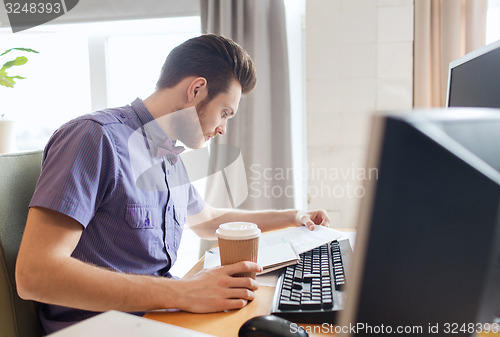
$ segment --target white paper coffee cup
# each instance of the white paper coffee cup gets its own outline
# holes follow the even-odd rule
[[[227,265],[242,261],[248,261],[257,262],[258,252],[258,244],[261,231],[256,224],[248,222],[232,222],[221,224],[216,231],[220,252],[221,265]],[[234,276],[238,276],[251,277],[255,279],[257,273],[242,273]]]

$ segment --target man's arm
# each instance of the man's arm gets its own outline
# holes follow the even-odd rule
[[[306,211],[292,210],[279,210],[251,211],[231,209],[220,209],[205,205],[202,211],[197,214],[188,217],[187,223],[190,228],[199,236],[206,239],[215,239],[215,232],[219,225],[226,222],[241,221],[256,223],[262,231],[266,231],[293,226],[299,226],[303,225],[313,230],[316,225],[329,226],[330,220],[325,210]]]
[[[118,310],[123,311],[141,311],[165,308],[175,308],[195,312],[212,312],[244,307],[249,300],[254,299],[254,292],[257,288],[257,283],[250,278],[230,277],[235,273],[260,271],[260,267],[250,262],[244,262],[228,266],[203,271],[188,279],[176,280],[160,277],[120,273],[88,264],[71,257],[83,231],[82,225],[73,219],[60,213],[43,208],[34,207],[30,209],[16,265],[16,282],[19,294],[22,298],[47,303],[94,311]]]

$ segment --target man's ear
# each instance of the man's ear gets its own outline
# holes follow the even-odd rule
[[[200,102],[206,97],[208,93],[207,88],[207,81],[205,78],[201,77],[197,77],[192,81],[188,87],[188,102],[196,104]]]

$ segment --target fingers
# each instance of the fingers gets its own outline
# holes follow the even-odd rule
[[[248,261],[242,261],[233,264],[227,265],[223,267],[225,271],[228,275],[233,275],[243,273],[255,272],[256,273],[262,272],[262,270],[263,270],[261,266],[254,262]]]
[[[234,274],[246,272],[257,272],[263,269],[255,263],[247,261],[243,261],[227,266],[205,269],[187,279],[178,280],[178,282],[187,284],[184,289],[190,289],[190,291],[178,291],[178,306],[180,309],[192,312],[214,312],[242,308],[255,298],[255,292],[258,288],[258,284],[254,279],[247,277],[233,277]]]
[[[228,299],[225,304],[224,307],[227,308],[223,310],[231,310],[240,309],[246,306],[248,302],[247,300],[239,299]]]
[[[328,226],[330,223],[330,219],[328,215],[325,210],[317,210],[313,211],[297,211],[296,217],[296,221],[298,225],[302,225],[306,226],[309,230],[314,230],[316,225],[324,226]]]
[[[220,268],[227,276],[220,280],[219,284],[223,289],[223,304],[224,310],[237,309],[243,308],[249,301],[253,301],[255,298],[255,292],[258,288],[258,284],[254,279],[247,277],[233,277],[232,275],[244,272],[249,272],[253,271],[257,272],[263,269],[255,263],[247,261],[244,261],[222,267]]]
[[[230,289],[226,292],[226,296],[224,296],[228,299],[241,299],[245,301],[251,301],[255,299],[255,292],[253,291],[247,290],[249,289],[233,288],[235,289]]]
[[[297,211],[296,217],[296,221],[298,225],[303,225],[312,230],[313,228],[314,230],[314,221],[313,223],[310,216],[307,212],[301,211]]]
[[[231,288],[243,288],[248,289],[254,291],[258,289],[258,285],[257,281],[249,277],[241,277],[239,276],[235,277],[229,277],[224,285]]]
[[[315,226],[315,222],[311,219],[311,212],[298,211],[296,216],[296,220],[298,224],[298,225],[302,225],[307,227],[310,230],[314,230]]]
[[[327,227],[329,227],[330,223],[330,219],[326,211],[324,210],[319,210],[321,221],[319,225]]]
[[[315,223],[309,218],[305,221],[304,225],[310,230],[314,230],[315,228]]]

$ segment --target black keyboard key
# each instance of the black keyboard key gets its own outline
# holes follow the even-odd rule
[[[279,305],[279,309],[282,310],[296,310],[300,309],[300,302],[298,301],[281,301]]]
[[[301,308],[305,310],[310,309],[321,309],[322,304],[320,300],[309,300],[307,301],[302,301],[301,304]]]
[[[303,280],[303,281],[307,283],[311,283],[313,280],[318,279],[322,276],[319,274],[305,274]]]
[[[328,309],[333,308],[333,300],[331,299],[326,299],[322,301],[322,308],[324,309]]]
[[[302,270],[295,270],[295,272],[293,278],[294,281],[299,281],[299,282],[303,280],[303,274]]]
[[[290,290],[286,290],[286,289],[281,292],[282,297],[289,298],[290,298],[291,295],[291,291]]]

